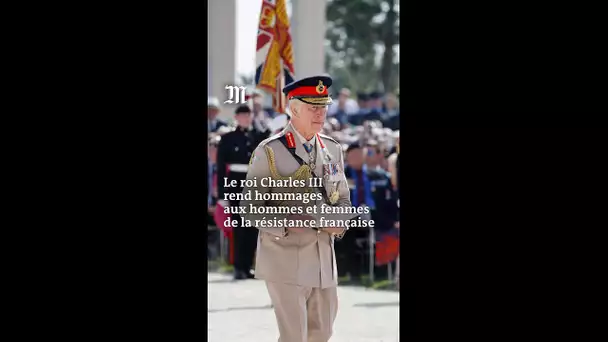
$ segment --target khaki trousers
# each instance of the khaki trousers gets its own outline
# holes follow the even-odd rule
[[[323,289],[271,282],[267,281],[266,284],[274,309],[278,324],[280,336],[278,342],[327,342],[332,334],[332,328],[337,312],[337,287],[332,287]]]

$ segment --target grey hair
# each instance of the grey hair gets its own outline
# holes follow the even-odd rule
[[[299,111],[300,107],[302,104],[302,102],[296,99],[291,99],[288,101],[288,105],[290,113],[293,117],[293,114],[294,112],[292,108],[296,108],[297,111]]]

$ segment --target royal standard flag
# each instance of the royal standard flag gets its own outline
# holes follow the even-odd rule
[[[294,81],[294,62],[291,36],[289,30],[290,26],[285,3],[285,0],[263,0],[258,31],[256,51],[256,72],[255,79],[256,87],[272,94],[274,109],[280,113],[284,113],[284,99],[281,91],[283,86]]]

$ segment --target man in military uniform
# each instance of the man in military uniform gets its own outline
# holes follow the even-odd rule
[[[278,323],[280,335],[279,341],[288,342],[328,341],[332,334],[332,328],[337,312],[337,273],[334,249],[334,240],[341,237],[347,230],[346,226],[324,227],[322,218],[348,220],[357,215],[321,214],[321,210],[336,207],[351,208],[348,189],[343,172],[344,168],[341,145],[331,138],[320,133],[326,118],[327,106],[331,101],[327,90],[332,84],[331,77],[320,76],[303,79],[288,85],[282,90],[287,96],[291,117],[290,122],[282,132],[262,142],[254,152],[246,179],[257,181],[257,187],[244,189],[244,194],[252,192],[252,200],[242,201],[241,206],[248,211],[243,216],[249,221],[275,219],[300,226],[295,227],[276,225],[255,225],[259,230],[255,277],[265,280]],[[298,201],[260,200],[255,194],[261,195],[286,194],[299,192],[319,195],[308,203]],[[305,180],[307,187],[267,187],[261,180],[269,177],[274,180]],[[272,215],[253,213],[248,206],[259,208],[266,207],[298,209],[303,208],[302,212]],[[322,178],[322,187],[308,187],[310,178]],[[312,207],[316,207],[316,214],[308,212]]]
[[[225,201],[225,194],[242,193],[241,180],[245,179],[248,167],[248,163],[254,150],[261,141],[268,137],[268,132],[260,132],[252,127],[253,118],[251,109],[244,104],[236,109],[235,118],[237,125],[235,130],[226,134],[221,138],[217,150],[217,168],[218,202],[225,208],[229,206],[239,207],[239,200]],[[234,276],[236,280],[253,278],[251,271],[256,245],[257,233],[249,229],[237,226],[233,227],[234,241]],[[225,177],[228,184],[233,180],[237,180],[237,187],[225,187]],[[232,214],[232,220],[240,221],[239,214]]]

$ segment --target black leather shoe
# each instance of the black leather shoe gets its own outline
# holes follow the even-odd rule
[[[247,275],[244,272],[240,271],[235,271],[234,278],[234,280],[242,280],[247,279]]]

